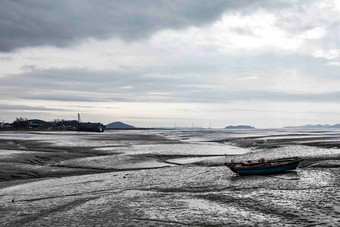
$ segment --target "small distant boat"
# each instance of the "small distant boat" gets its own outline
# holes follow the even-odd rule
[[[231,162],[227,163],[227,162],[224,164],[234,172],[240,175],[255,175],[270,174],[282,172],[295,169],[297,168],[299,164],[303,159],[302,159],[298,157],[294,157],[292,158],[286,158],[270,160],[266,160],[263,158],[257,161],[235,162]]]

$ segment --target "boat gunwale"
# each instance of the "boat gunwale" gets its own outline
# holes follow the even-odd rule
[[[304,160],[303,159],[298,157],[294,157],[292,158],[286,158],[270,160],[261,163],[261,162],[252,163],[242,162],[237,162],[239,163],[233,162],[229,162],[224,163],[227,167],[231,169],[233,172],[238,173],[237,171],[241,170],[250,170],[248,171],[255,170],[265,170],[278,168],[283,166],[295,164],[300,162]]]

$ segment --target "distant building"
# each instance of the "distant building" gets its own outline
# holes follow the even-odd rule
[[[72,120],[68,121],[62,121],[55,123],[55,127],[61,129],[80,131],[99,132],[103,132],[105,128],[105,127],[103,124],[99,123],[94,123],[86,122],[88,123],[83,122],[79,122],[76,120]]]
[[[76,120],[54,120],[53,122],[49,122],[38,119],[33,119],[29,120],[21,117],[16,119],[13,123],[9,124],[8,123],[0,122],[0,128],[12,128],[16,130],[58,130],[81,131],[98,132],[102,132],[105,130],[105,126],[101,123],[79,122],[80,120],[80,115],[78,115],[78,121]]]
[[[86,123],[81,121],[80,113],[78,113],[78,126],[77,130],[80,131],[98,132],[104,132],[105,126],[103,124],[99,123],[92,123],[88,122]]]
[[[55,124],[56,128],[62,129],[73,130],[78,130],[79,124],[79,122],[75,120],[65,120],[58,122]]]
[[[12,125],[8,123],[4,123],[3,126],[3,128],[12,128]]]
[[[79,131],[83,131],[100,132],[104,132],[105,126],[103,124],[99,123],[93,123],[87,122],[89,123],[79,123],[79,127],[78,129]]]
[[[29,129],[30,128],[46,127],[50,127],[53,125],[50,123],[42,120],[36,119],[31,119],[33,120],[28,120]]]

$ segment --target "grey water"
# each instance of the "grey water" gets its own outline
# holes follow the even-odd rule
[[[0,132],[0,226],[187,226],[223,226],[227,225],[242,226],[311,226],[315,225],[332,226],[340,226],[340,131],[244,130],[147,130],[122,131],[116,130],[103,133],[16,131]],[[264,157],[268,159],[298,156],[304,159],[297,170],[275,175],[257,176],[237,176],[222,164],[226,161],[237,160],[249,160]]]

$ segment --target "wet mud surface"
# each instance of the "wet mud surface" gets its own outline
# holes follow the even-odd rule
[[[335,226],[340,225],[340,149],[340,131],[291,131],[239,130],[232,131],[220,130],[192,131],[149,130],[147,131],[111,131],[99,134],[95,133],[60,132],[0,132],[0,226],[172,226],[223,226],[228,225],[247,226],[251,225],[300,226],[322,225]],[[275,175],[257,176],[238,176],[222,165],[225,161],[257,159],[264,156],[266,159],[298,156],[305,159],[297,170]]]

